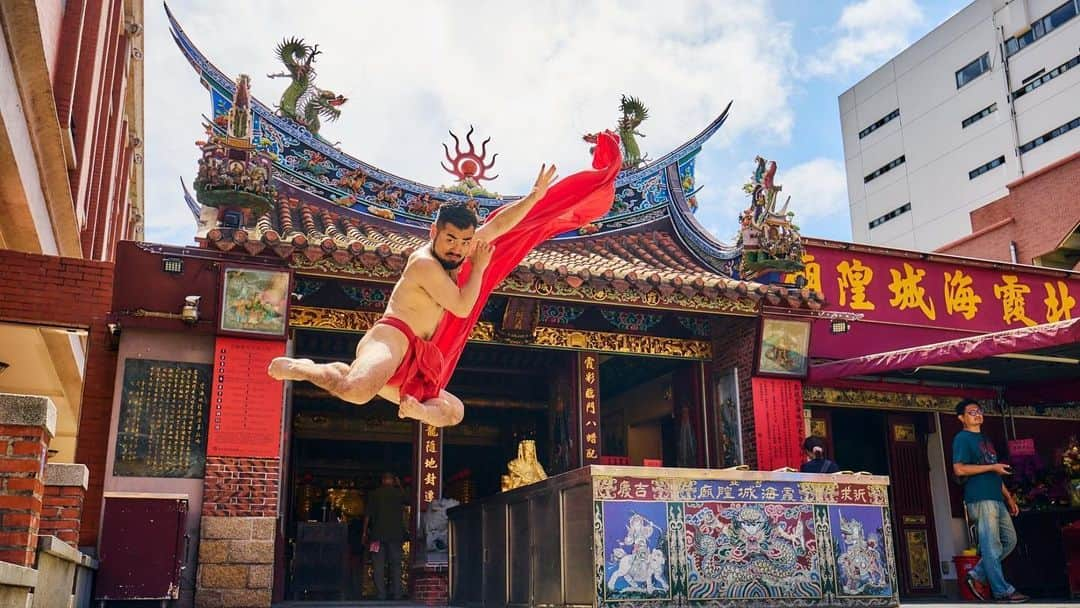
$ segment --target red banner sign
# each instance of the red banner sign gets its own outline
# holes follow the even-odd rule
[[[802,382],[797,380],[753,377],[752,384],[754,423],[758,464],[758,470],[772,470],[783,467],[799,468],[802,458],[801,444],[803,439],[803,413]]]
[[[1080,280],[1062,278],[1048,274],[1000,270],[887,255],[808,246],[803,260],[807,268],[800,274],[806,278],[807,286],[822,293],[828,302],[827,309],[864,314],[864,320],[988,332],[1065,320],[1079,314]]]
[[[285,346],[283,342],[224,337],[218,337],[215,344],[214,375],[211,418],[207,447],[207,456],[236,456],[274,458],[279,456],[280,450],[283,399],[282,382],[267,376],[266,370],[272,358],[284,355]]]
[[[1027,439],[1008,440],[1009,457],[1023,456],[1035,456],[1036,454],[1034,439],[1029,438]]]
[[[430,503],[441,498],[442,442],[443,438],[440,428],[419,422],[418,427],[419,470],[418,481],[420,511],[426,511]]]
[[[581,411],[580,413],[582,446],[583,446],[582,465],[586,466],[600,463],[601,447],[599,432],[599,360],[596,353],[580,353],[578,362]]]

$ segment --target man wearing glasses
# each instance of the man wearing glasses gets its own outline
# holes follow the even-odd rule
[[[1000,463],[991,440],[982,434],[983,412],[978,402],[972,399],[964,399],[957,404],[956,413],[963,427],[953,440],[953,470],[964,490],[964,500],[969,518],[976,526],[981,559],[968,574],[964,583],[978,599],[984,601],[988,599],[985,585],[989,584],[994,600],[1003,603],[1022,603],[1031,599],[1019,592],[1005,580],[1000,563],[1016,546],[1017,537],[1011,520],[1019,511],[1017,504],[1000,477],[1011,474],[1009,464]]]

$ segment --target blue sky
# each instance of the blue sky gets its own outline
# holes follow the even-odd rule
[[[954,0],[904,0],[733,2],[674,2],[660,11],[656,2],[339,2],[324,0],[300,12],[295,2],[190,1],[170,1],[170,7],[196,45],[227,74],[251,73],[254,96],[273,106],[285,85],[264,75],[279,71],[272,49],[282,38],[295,35],[320,45],[318,85],[349,97],[340,121],[323,127],[323,135],[349,153],[394,173],[434,185],[453,182],[438,166],[448,128],[461,133],[474,123],[481,138],[491,136],[500,177],[490,188],[509,195],[527,191],[540,163],[556,162],[565,176],[588,162],[578,135],[614,125],[621,93],[639,96],[651,110],[641,147],[655,158],[693,136],[734,99],[730,120],[698,156],[699,220],[721,240],[732,241],[745,196],[740,189],[757,154],[778,161],[777,181],[783,185],[804,235],[849,241],[850,231],[837,100],[841,93],[968,3]],[[146,240],[181,245],[191,244],[195,225],[181,198],[179,178],[190,184],[195,172],[201,115],[209,112],[209,96],[170,38],[163,9],[151,2],[146,8]]]

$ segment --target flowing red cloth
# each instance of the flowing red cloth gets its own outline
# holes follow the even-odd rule
[[[442,389],[448,384],[468,338],[493,290],[513,271],[529,252],[542,242],[568,231],[577,229],[594,221],[608,212],[614,200],[615,179],[621,168],[622,159],[618,136],[610,132],[599,133],[593,152],[592,169],[573,174],[552,185],[545,195],[516,226],[491,242],[495,249],[493,258],[485,271],[476,303],[468,317],[460,318],[446,312],[431,339],[441,352],[444,362],[437,388]],[[462,264],[458,279],[458,286],[464,285],[471,272],[471,260]],[[491,221],[504,207],[491,212],[486,221]],[[426,400],[417,395],[413,395],[422,401]]]
[[[405,335],[409,343],[408,349],[393,376],[387,381],[387,385],[398,387],[402,395],[422,396],[424,401],[439,394],[441,387],[439,383],[443,366],[443,354],[432,342],[418,338],[406,322],[394,317],[383,317],[374,323],[387,325],[396,329]]]

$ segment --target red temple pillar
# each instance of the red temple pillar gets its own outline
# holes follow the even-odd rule
[[[277,517],[279,511],[283,398],[282,382],[270,378],[265,372],[272,358],[285,354],[285,342],[219,336],[215,343],[213,388],[208,436],[195,604],[229,607],[267,607],[271,605]]]
[[[413,522],[419,533],[422,516],[433,501],[442,498],[443,454],[443,432],[440,428],[418,422],[417,426],[415,467],[416,475],[416,515]],[[415,540],[411,547],[413,558],[410,573],[410,580],[413,598],[428,605],[447,605],[449,598],[449,574],[447,560],[429,561],[427,552],[426,541]],[[414,540],[421,536],[418,532],[413,536]]]
[[[599,358],[597,353],[591,351],[577,352],[576,364],[578,395],[578,435],[581,448],[580,459],[581,466],[599,464],[602,451],[600,432],[600,420],[599,409],[600,405],[599,384]]]

